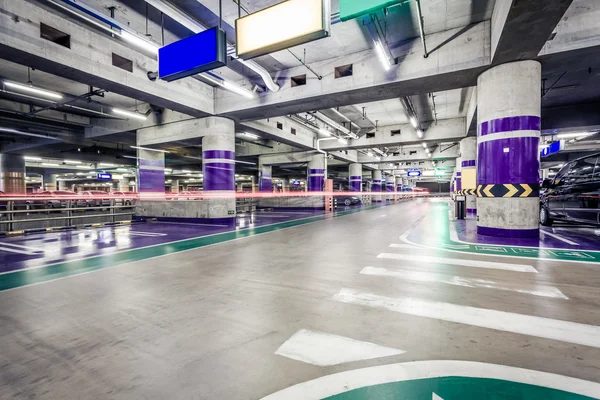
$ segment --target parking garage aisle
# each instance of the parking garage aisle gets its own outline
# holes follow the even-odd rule
[[[138,262],[75,277],[0,293],[2,303],[0,331],[0,398],[21,397],[71,398],[75,392],[81,398],[147,398],[258,399],[297,384],[335,373],[418,360],[460,360],[504,365],[547,372],[594,382],[600,381],[600,265],[505,257],[423,248],[398,241],[401,236],[436,208],[428,200],[417,200],[260,235]],[[361,377],[376,378],[378,369],[371,369],[339,385],[317,380],[310,387],[328,395],[355,388]],[[600,386],[580,381],[568,389],[584,394]],[[575,382],[561,377],[537,381],[541,386]],[[424,228],[434,236],[443,226],[432,220]],[[274,395],[274,399],[312,398],[284,393]],[[441,364],[448,374],[457,373],[456,364]],[[440,386],[439,398],[449,398]],[[370,398],[380,398],[376,387]],[[496,369],[478,365],[478,370]]]

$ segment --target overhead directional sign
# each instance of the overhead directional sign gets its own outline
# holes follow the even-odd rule
[[[236,20],[236,44],[237,56],[245,60],[323,38],[329,35],[331,21],[330,10],[330,0],[288,0]]]
[[[564,149],[564,141],[562,140],[560,141],[556,141],[545,147],[541,149],[541,156],[544,157],[558,152]]]
[[[407,172],[407,176],[410,177],[420,177],[421,175],[422,174],[420,169],[409,169]]]
[[[97,175],[97,179],[100,180],[110,180],[112,179],[112,175],[109,173],[98,173]]]
[[[158,68],[159,78],[166,81],[172,81],[207,71],[226,65],[227,56],[225,32],[217,27],[215,27],[192,36],[173,43],[163,47],[158,50]]]

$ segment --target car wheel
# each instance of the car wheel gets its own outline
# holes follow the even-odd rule
[[[549,213],[546,207],[542,205],[541,207],[540,205],[540,221],[541,225],[546,226],[551,226],[553,222],[554,221],[550,218]]]
[[[53,209],[54,208],[54,204],[52,202],[48,202],[47,204],[47,208]]]
[[[351,199],[345,199],[344,203],[346,206],[350,206],[352,203]]]

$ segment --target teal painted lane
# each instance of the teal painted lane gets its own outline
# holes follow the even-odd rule
[[[561,261],[592,263],[600,263],[600,251],[552,248],[532,247],[513,245],[504,245],[482,244],[460,241],[456,232],[455,222],[449,220],[448,214],[449,208],[447,202],[431,202],[431,211],[402,236],[401,240],[407,243],[430,248],[481,255],[490,255],[502,257],[514,257]]]
[[[305,218],[267,225],[171,242],[99,256],[92,257],[8,272],[0,275],[0,292],[24,286],[42,283],[71,276],[95,271],[128,263],[167,255],[212,245],[228,241],[240,239],[325,220],[352,214],[381,207],[379,205]]]

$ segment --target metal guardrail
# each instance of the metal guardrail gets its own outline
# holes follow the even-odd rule
[[[0,226],[5,226],[6,229],[0,229],[0,231],[12,231],[15,225],[35,222],[56,221],[66,221],[65,227],[73,227],[72,219],[85,219],[110,217],[110,222],[115,223],[118,216],[135,215],[135,204],[131,204],[125,205],[125,200],[121,199],[110,199],[110,205],[83,207],[72,207],[73,203],[77,204],[80,200],[73,200],[57,199],[66,207],[52,208],[35,208],[23,210],[19,209],[14,209],[16,201],[10,201],[2,202],[6,209],[0,212]],[[37,218],[14,218],[23,215],[50,214],[53,213],[59,213],[60,215]],[[103,214],[84,215],[85,211],[94,211],[97,210],[105,210],[109,213]],[[125,212],[115,212],[126,209],[132,210]],[[120,205],[116,205],[117,202],[124,203]],[[31,204],[34,205],[44,206],[41,204]],[[22,205],[18,201],[17,205]],[[2,218],[6,216],[6,220]]]

